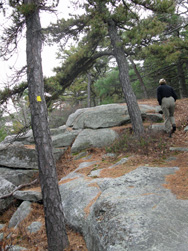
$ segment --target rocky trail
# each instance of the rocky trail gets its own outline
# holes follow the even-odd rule
[[[117,151],[117,153],[107,153],[106,148],[90,148],[76,155],[71,154],[69,147],[61,159],[57,163],[57,167],[60,191],[66,220],[69,226],[68,232],[71,246],[66,251],[76,250],[109,251],[149,251],[153,250],[162,251],[187,251],[188,241],[188,220],[187,216],[188,200],[188,132],[185,130],[188,124],[188,99],[177,100],[175,115],[177,130],[170,139],[164,132],[156,134],[156,140],[149,143],[145,141],[133,148],[131,142],[127,151]],[[30,212],[19,228],[7,227],[17,207],[12,207],[0,216],[0,222],[2,226],[0,232],[4,235],[1,244],[5,243],[24,247],[28,250],[46,250],[46,238],[44,226],[44,217],[41,204],[32,203]],[[25,201],[24,196],[29,196],[32,192],[40,194],[40,188],[36,185],[31,188],[25,188],[17,192],[17,198]],[[34,220],[42,224],[38,231],[30,234],[26,229]],[[158,102],[154,100],[145,100],[139,103],[156,106]],[[6,237],[11,234],[9,241]],[[78,229],[75,233],[72,229]],[[148,126],[147,121],[144,126]]]

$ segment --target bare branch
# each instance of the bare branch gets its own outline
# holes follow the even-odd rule
[[[11,193],[1,196],[0,199],[4,199],[9,197],[13,195],[14,192],[21,189],[22,188],[33,185],[36,183],[37,183],[38,179],[35,179],[35,180],[29,183],[19,185],[19,186],[14,189]]]

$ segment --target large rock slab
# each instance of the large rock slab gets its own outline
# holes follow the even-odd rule
[[[129,120],[129,118],[127,110],[125,105],[113,104],[109,104],[111,105],[103,105],[95,107],[89,108],[80,109],[78,110],[74,113],[70,115],[67,121],[66,125],[74,128],[75,129],[79,129],[90,128],[94,129],[101,128],[106,128],[124,124],[127,119]]]
[[[12,183],[5,179],[1,177],[0,178],[0,197],[1,197],[10,193],[16,188],[16,186],[12,184]],[[7,197],[9,198],[1,199],[0,200],[0,212],[2,212],[4,210],[12,203],[13,199],[12,197]]]
[[[53,153],[55,161],[58,161],[60,157],[64,154],[67,149],[67,147],[61,147],[59,148],[53,148]]]
[[[33,133],[31,129],[26,132],[21,134],[22,135],[10,135],[5,138],[1,143],[3,144],[17,142],[21,142],[25,144],[34,144],[34,142]],[[66,126],[64,125],[62,126],[61,126],[57,128],[50,129],[51,134],[52,136],[62,134],[66,131]]]
[[[188,147],[170,147],[170,149],[168,150],[172,151],[176,151],[179,152],[177,151],[182,152],[188,152]]]
[[[150,129],[154,131],[155,132],[159,132],[160,131],[164,132],[165,131],[165,127],[164,123],[159,123],[161,124],[155,124],[151,125]]]
[[[42,228],[42,223],[37,221],[33,222],[32,222],[30,226],[27,227],[27,230],[31,233],[35,233],[40,230],[41,226]]]
[[[68,130],[64,131],[64,133],[60,134],[59,134],[52,136],[52,140],[53,146],[57,148],[62,147],[67,147],[71,145],[75,139],[78,134],[79,134],[80,130]]]
[[[38,168],[36,152],[35,149],[32,149],[24,147],[24,145],[20,145],[14,144],[6,145],[5,143],[5,147],[0,149],[0,166],[7,167],[17,168],[32,169],[36,169]]]
[[[77,129],[92,128],[90,129],[107,128],[117,126],[119,126],[130,122],[130,118],[128,112],[127,105],[125,104],[109,104],[107,105],[103,105],[90,108],[87,108],[79,109],[74,113],[70,115],[66,123],[67,128],[68,127],[73,127],[73,129]],[[158,110],[158,108],[154,106],[144,105],[139,105],[142,114],[146,117],[145,113],[150,112],[155,113],[156,111],[157,120],[158,122],[159,117],[163,118],[157,114]],[[152,118],[152,120],[154,116],[155,116],[153,113]]]
[[[23,191],[15,191],[13,194],[14,198],[25,201],[36,202],[42,201],[42,193],[40,191],[36,191],[27,190]]]
[[[101,181],[98,183],[103,191],[101,195],[93,207],[88,219],[91,223],[88,229],[88,236],[93,236],[93,240],[89,238],[89,250],[106,250],[121,251],[130,250],[136,251],[145,250],[149,251],[151,250],[166,251],[186,250],[188,229],[188,220],[186,216],[186,209],[188,205],[188,201],[178,201],[173,194],[162,186],[165,182],[164,177],[177,169],[175,168],[165,168],[141,167],[121,178],[116,179],[112,182],[105,183]]]
[[[0,167],[0,177],[2,177],[10,182],[16,186],[20,186],[18,185],[27,183],[31,182],[34,178],[34,175],[37,174],[38,174],[38,170],[31,170],[15,169],[3,167]]]
[[[186,251],[188,243],[187,239],[188,231],[188,220],[187,216],[188,200],[178,200],[171,191],[163,187],[167,175],[172,174],[179,168],[175,167],[173,168],[165,167],[167,168],[149,167],[143,166],[121,177],[113,179],[110,178],[86,179],[82,176],[68,176],[69,180],[63,179],[64,183],[60,185],[63,208],[67,222],[78,229],[83,233],[89,251],[138,251],[142,250],[147,251],[155,250],[160,251]]]
[[[89,129],[85,129],[80,133],[79,134],[73,144],[71,150],[72,153],[76,153],[85,149],[93,147],[99,148],[107,146],[113,143],[115,140],[119,138],[119,137],[118,133],[111,129],[105,128],[107,129],[101,129],[95,130]]]
[[[151,113],[146,113],[142,115],[143,120],[147,119],[148,120],[153,122],[158,123],[163,121],[163,116],[161,114]]]
[[[0,166],[5,167],[7,167],[17,169],[38,169],[38,163],[36,149],[35,151],[34,145],[24,145],[18,142],[16,142],[12,144],[0,144]],[[61,155],[65,152],[66,148],[54,148],[53,151],[54,157],[56,161],[60,158]]]
[[[12,216],[9,222],[9,223],[8,227],[10,228],[15,227],[13,228],[17,228],[20,223],[28,216],[32,209],[31,207],[31,203],[29,201],[26,201],[22,202],[18,209],[16,211]]]
[[[32,130],[28,130],[27,132],[23,133],[20,135],[10,135],[5,138],[1,143],[3,144],[17,142],[28,143],[33,144],[34,142],[33,134]]]
[[[90,186],[90,182],[85,181],[83,177],[76,179],[65,184],[61,184],[60,187],[60,193],[62,198],[62,202],[64,210],[64,214],[70,225],[81,231],[83,230],[86,222],[85,220],[87,207],[100,193],[100,189],[98,187],[94,186]]]
[[[66,125],[62,125],[64,126],[61,126],[57,128],[50,129],[51,134],[52,136],[61,134],[65,133],[67,128],[66,129]]]
[[[8,136],[1,142],[2,144],[9,143],[18,142],[22,142],[24,144],[34,144],[34,139],[32,130],[31,129],[26,132],[18,136],[19,135],[14,135]],[[50,129],[51,134],[52,136],[55,135],[63,134],[66,130],[66,126],[64,125],[62,126],[61,126],[57,128]]]

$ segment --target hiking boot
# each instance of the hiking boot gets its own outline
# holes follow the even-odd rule
[[[172,126],[172,132],[173,134],[176,130],[176,125],[174,123]]]
[[[173,131],[171,130],[168,136],[169,136],[170,139],[172,136]]]
[[[174,123],[172,126],[171,132],[170,130],[169,137],[171,138],[173,133],[176,131],[176,125]]]

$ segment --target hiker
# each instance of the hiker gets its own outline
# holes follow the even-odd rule
[[[166,84],[166,80],[164,79],[160,79],[159,82],[160,86],[157,89],[157,99],[160,106],[161,104],[162,111],[164,115],[165,119],[165,123],[164,121],[165,126],[165,130],[169,135],[170,138],[172,135],[176,130],[176,126],[174,116],[175,102],[177,98],[177,96],[173,89],[173,88]]]

